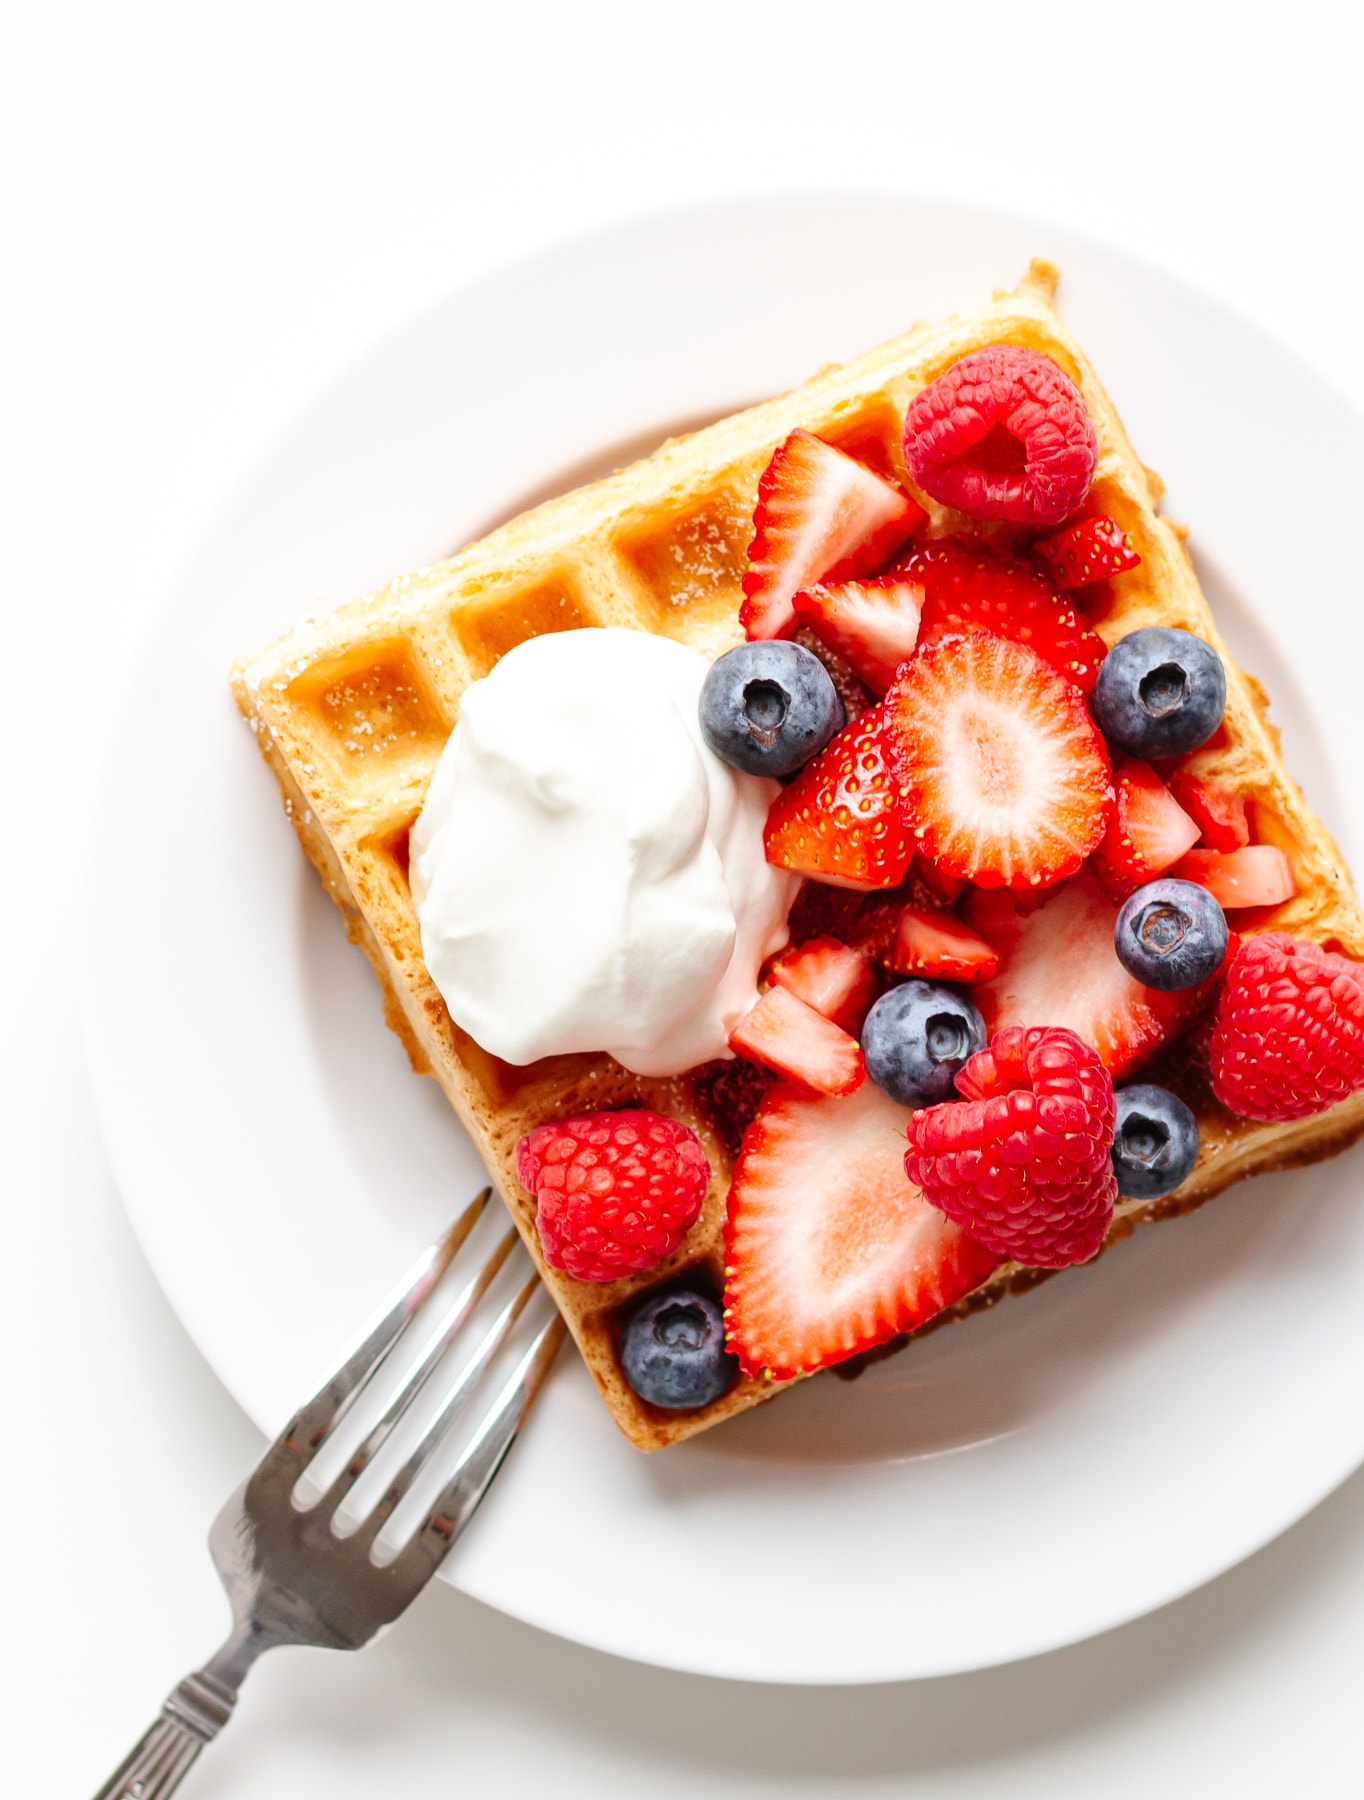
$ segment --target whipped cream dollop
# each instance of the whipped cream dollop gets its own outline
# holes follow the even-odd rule
[[[734,770],[717,758],[700,737],[697,708],[708,660],[673,640],[631,630],[594,628],[537,636],[514,648],[468,689],[410,840],[410,874],[426,964],[455,1021],[486,1050],[518,1066],[554,1053],[604,1051],[641,1076],[669,1076],[726,1052],[729,1033],[756,1000],[759,965],[787,942],[786,916],[800,882],[764,859],[762,826],[779,784]]]

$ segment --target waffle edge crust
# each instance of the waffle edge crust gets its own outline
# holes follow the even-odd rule
[[[280,784],[288,817],[383,984],[385,1014],[419,1072],[433,1074],[479,1149],[622,1432],[641,1450],[660,1449],[773,1396],[785,1383],[743,1378],[711,1406],[674,1415],[643,1404],[624,1381],[617,1350],[621,1320],[640,1293],[684,1280],[719,1294],[723,1286],[722,1232],[732,1161],[690,1078],[657,1080],[635,1077],[604,1055],[558,1057],[515,1069],[486,1054],[455,1026],[425,967],[407,879],[407,840],[467,685],[525,637],[562,629],[612,625],[664,633],[713,657],[740,640],[738,609],[758,479],[777,443],[801,425],[897,479],[930,508],[932,534],[966,521],[921,494],[907,476],[900,445],[905,410],[913,394],[967,353],[994,342],[1022,345],[1050,356],[1077,382],[1096,427],[1101,454],[1090,501],[1127,531],[1143,563],[1113,584],[1114,605],[1095,625],[1107,643],[1148,624],[1183,627],[1207,639],[1223,658],[1229,680],[1224,728],[1189,766],[1247,796],[1258,840],[1281,845],[1293,864],[1299,892],[1282,906],[1235,918],[1239,930],[1281,929],[1364,960],[1364,922],[1343,857],[1285,769],[1262,687],[1233,662],[1203,597],[1179,529],[1156,514],[1161,482],[1137,458],[1108,396],[1054,309],[1055,268],[1036,260],[1019,286],[976,313],[924,325],[783,395],[662,447],[646,460],[522,515],[443,563],[399,579],[320,621],[308,621],[233,669],[234,696]],[[699,1132],[715,1172],[701,1215],[677,1253],[649,1274],[603,1285],[580,1283],[545,1265],[536,1234],[534,1200],[517,1182],[512,1153],[521,1134],[543,1120],[632,1103],[674,1114]],[[1144,1222],[1192,1210],[1242,1177],[1330,1157],[1364,1133],[1364,1092],[1299,1123],[1265,1125],[1238,1119],[1221,1108],[1177,1046],[1147,1067],[1195,1107],[1203,1137],[1199,1161],[1184,1186],[1157,1203],[1120,1202],[1109,1244]],[[924,1331],[1036,1284],[1041,1273],[1007,1265]]]

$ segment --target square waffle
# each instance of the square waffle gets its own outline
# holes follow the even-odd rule
[[[620,1428],[642,1450],[664,1447],[772,1396],[783,1383],[749,1377],[697,1412],[667,1413],[642,1402],[625,1382],[617,1355],[621,1322],[641,1293],[684,1280],[719,1295],[723,1287],[722,1230],[733,1159],[706,1083],[691,1074],[668,1080],[638,1078],[604,1055],[559,1056],[516,1068],[486,1053],[454,1024],[425,967],[407,876],[408,837],[467,687],[515,645],[536,634],[608,624],[667,635],[713,657],[742,639],[737,614],[758,480],[776,445],[802,426],[901,483],[930,510],[930,536],[962,526],[961,516],[932,502],[909,481],[900,446],[905,410],[912,395],[968,352],[1004,341],[1049,355],[1078,385],[1096,428],[1100,454],[1090,502],[1126,530],[1142,564],[1113,585],[1113,606],[1095,625],[1108,644],[1144,625],[1182,626],[1211,642],[1228,674],[1224,727],[1188,766],[1246,796],[1256,839],[1284,849],[1299,883],[1293,900],[1234,921],[1241,930],[1274,927],[1364,960],[1364,921],[1342,856],[1284,767],[1263,689],[1232,660],[1201,592],[1180,531],[1156,513],[1162,484],[1137,458],[1108,396],[1053,307],[1056,270],[1036,261],[1021,284],[975,314],[923,325],[845,365],[825,370],[803,387],[663,446],[646,460],[522,515],[442,564],[401,578],[319,622],[307,622],[234,669],[235,697],[276,777],[300,839],[382,982],[387,1021],[404,1041],[415,1069],[435,1076],[481,1153]],[[610,1284],[583,1284],[546,1265],[537,1239],[534,1202],[515,1178],[513,1148],[525,1131],[547,1119],[635,1104],[676,1116],[699,1132],[715,1173],[702,1213],[678,1251],[654,1271]],[[1145,1221],[1193,1209],[1241,1177],[1327,1157],[1364,1133],[1364,1092],[1302,1122],[1259,1125],[1221,1109],[1188,1045],[1177,1043],[1147,1068],[1194,1108],[1202,1139],[1197,1167],[1178,1191],[1156,1202],[1119,1201],[1109,1242]],[[1035,1283],[1042,1273],[1008,1265],[924,1330]]]

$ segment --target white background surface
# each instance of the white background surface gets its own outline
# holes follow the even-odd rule
[[[356,352],[468,278],[558,238],[647,209],[728,194],[814,187],[906,188],[1015,206],[1118,240],[1235,299],[1364,397],[1357,342],[1360,27],[1342,29],[1334,9],[974,5],[579,7],[148,6],[52,6],[9,15],[0,44],[0,508],[6,685],[3,897],[10,954],[5,988],[6,1638],[26,1651],[7,1684],[7,1788],[77,1796],[94,1788],[174,1680],[218,1639],[223,1612],[201,1539],[212,1511],[259,1445],[167,1312],[123,1221],[94,1137],[73,1030],[73,947],[91,905],[80,854],[87,774],[138,626],[224,495],[272,434]],[[548,1639],[442,1589],[362,1658],[283,1653],[252,1679],[234,1725],[185,1790],[209,1796],[523,1794],[1058,1796],[1359,1791],[1353,1744],[1364,1622],[1364,1481],[1357,1477],[1286,1537],[1205,1591],[1094,1643],[999,1671],[921,1685],[827,1692],[736,1687],[634,1667]],[[149,906],[176,834],[170,818],[146,851]],[[1276,458],[1311,448],[1279,444],[1265,419],[1266,505]],[[1340,596],[1341,639],[1355,630],[1356,595]],[[1141,1519],[1115,1519],[1115,1556]]]

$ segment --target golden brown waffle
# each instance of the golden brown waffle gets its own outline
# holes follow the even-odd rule
[[[1113,585],[1114,605],[1097,627],[1108,642],[1146,624],[1182,626],[1208,639],[1223,657],[1229,682],[1224,728],[1190,766],[1247,797],[1257,838],[1283,847],[1299,880],[1296,898],[1241,927],[1283,929],[1364,959],[1364,922],[1339,851],[1283,767],[1261,687],[1236,667],[1215,627],[1177,529],[1155,514],[1162,485],[1136,458],[1109,398],[1052,307],[1056,271],[1038,261],[1020,286],[974,315],[924,325],[799,389],[663,446],[646,460],[522,515],[440,565],[402,578],[244,660],[233,673],[236,698],[279,780],[292,823],[384,985],[386,1015],[420,1071],[434,1073],[481,1152],[621,1429],[641,1449],[657,1449],[771,1396],[777,1385],[749,1378],[697,1413],[667,1414],[642,1403],[624,1382],[617,1355],[619,1324],[632,1298],[682,1276],[719,1294],[723,1284],[721,1235],[732,1163],[695,1081],[639,1079],[604,1056],[559,1057],[516,1069],[486,1054],[454,1025],[425,968],[407,878],[407,838],[468,684],[528,636],[577,627],[616,625],[674,636],[712,657],[740,639],[737,614],[758,479],[776,444],[801,425],[900,481],[930,508],[934,533],[965,523],[915,490],[901,458],[901,428],[909,397],[968,352],[999,341],[1048,354],[1078,383],[1096,427],[1101,453],[1091,501],[1126,529],[1143,562]],[[645,1104],[689,1122],[705,1142],[715,1173],[702,1215],[677,1253],[650,1274],[604,1286],[579,1283],[543,1264],[531,1200],[514,1178],[513,1148],[526,1129],[547,1119],[629,1103]],[[1192,1208],[1242,1176],[1330,1155],[1364,1131],[1364,1094],[1301,1123],[1265,1126],[1234,1119],[1214,1102],[1193,1060],[1177,1046],[1161,1074],[1198,1112],[1203,1145],[1195,1172],[1177,1193],[1157,1203],[1123,1202],[1111,1235],[1125,1236],[1135,1222]],[[1036,1277],[1007,1265],[949,1317],[985,1304]]]

